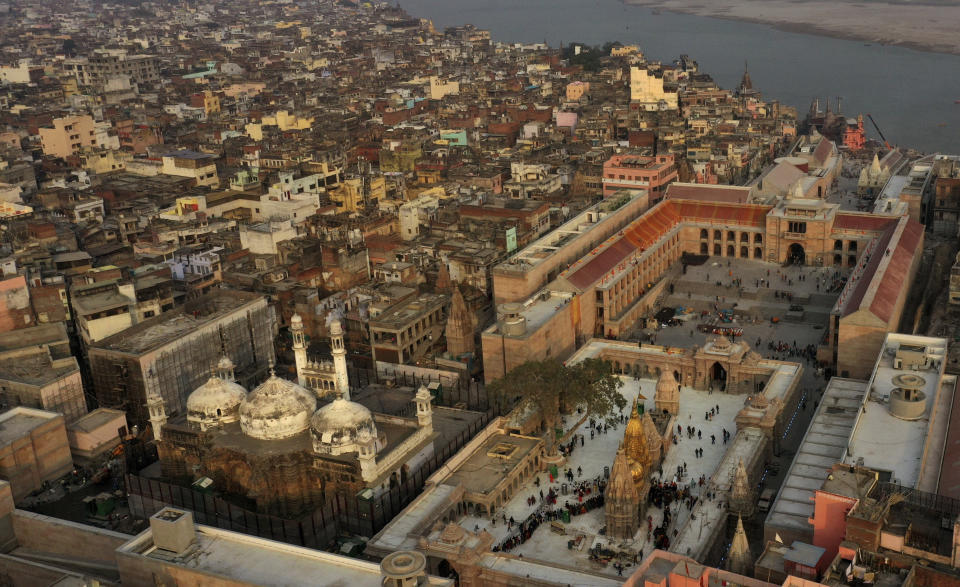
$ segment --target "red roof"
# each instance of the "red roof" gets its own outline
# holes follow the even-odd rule
[[[675,198],[704,201],[732,203],[746,203],[751,190],[747,187],[714,185],[683,183],[674,182],[668,186],[666,198],[671,199]]]
[[[584,290],[606,274],[614,270],[618,264],[635,251],[648,248],[680,221],[672,204],[665,201],[655,206],[623,230],[607,248],[599,251],[588,261],[570,274],[567,278],[569,282],[580,290]]]
[[[747,226],[758,228],[763,228],[766,224],[766,216],[772,208],[770,206],[756,205],[732,204],[712,202],[675,200],[674,204],[678,206],[680,217],[684,220],[695,221],[720,222],[742,227]]]
[[[663,200],[615,236],[589,254],[589,260],[573,269],[566,277],[573,286],[583,291],[605,275],[611,272],[634,251],[647,249],[682,221],[708,221],[733,226],[761,228],[765,226],[765,218],[771,208],[766,206],[679,200]]]
[[[877,232],[881,231],[897,223],[898,217],[886,217],[869,214],[837,213],[833,226],[834,229],[847,230],[855,230]]]
[[[844,309],[843,317],[863,309],[868,309],[876,317],[888,324],[891,322],[904,281],[908,276],[914,258],[917,254],[923,234],[923,226],[915,221],[902,217],[900,221],[891,225],[879,236],[871,258]]]

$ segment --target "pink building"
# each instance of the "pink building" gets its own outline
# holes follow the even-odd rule
[[[678,174],[673,155],[661,155],[654,157],[650,157],[634,155],[614,155],[604,163],[602,180],[604,197],[609,197],[617,191],[623,189],[639,189],[648,190],[650,206],[663,198],[667,185],[677,179]]]
[[[624,584],[624,587],[703,587],[725,585],[736,585],[742,587],[774,587],[778,585],[716,568],[705,566],[685,556],[661,550],[655,550],[642,561],[637,569]]]

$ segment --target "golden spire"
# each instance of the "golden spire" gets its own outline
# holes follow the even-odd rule
[[[645,466],[648,460],[646,435],[644,429],[642,421],[637,412],[637,402],[635,401],[632,408],[630,418],[625,431],[624,440],[627,456],[631,459]]]

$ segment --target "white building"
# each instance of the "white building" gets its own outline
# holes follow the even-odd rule
[[[276,255],[278,243],[298,237],[297,230],[290,218],[276,218],[260,223],[240,226],[240,232],[241,246],[254,254],[271,255]]]

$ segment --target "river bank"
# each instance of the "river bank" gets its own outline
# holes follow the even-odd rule
[[[960,6],[909,5],[881,3],[876,4],[827,2],[816,0],[805,2],[790,2],[783,0],[713,0],[709,3],[702,3],[698,0],[623,0],[625,4],[647,7],[676,13],[761,24],[785,31],[859,41],[884,45],[894,45],[921,51],[960,55],[960,37],[956,33],[960,17]]]

